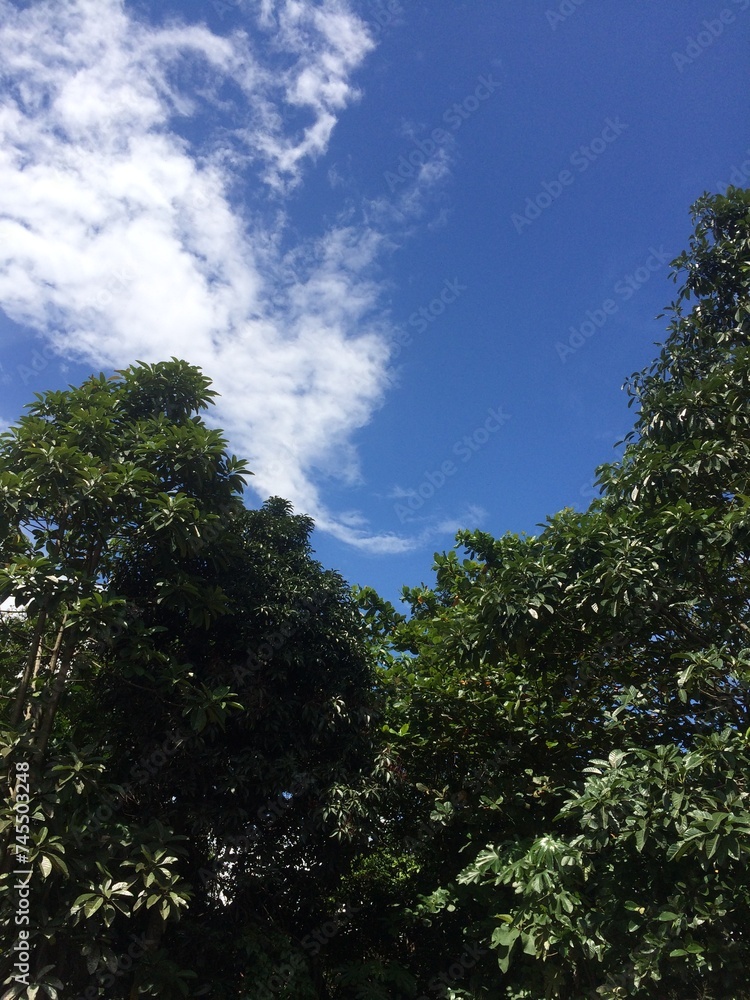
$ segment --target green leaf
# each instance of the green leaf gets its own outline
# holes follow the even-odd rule
[[[97,897],[91,898],[84,904],[83,909],[86,917],[90,917],[103,905],[104,901],[102,897],[98,896]]]

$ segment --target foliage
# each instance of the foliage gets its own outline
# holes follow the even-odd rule
[[[251,511],[240,500],[244,469],[200,416],[212,396],[207,379],[182,361],[138,366],[65,392],[44,394],[0,444],[0,599],[16,600],[0,617],[0,668],[5,705],[0,742],[8,779],[0,819],[3,850],[0,913],[3,942],[14,939],[12,870],[24,851],[31,871],[33,977],[25,995],[54,997],[64,989],[111,997],[207,995],[218,1000],[411,1000],[415,998],[746,1000],[750,901],[750,645],[749,559],[750,455],[750,192],[732,189],[696,203],[691,247],[672,264],[679,287],[660,356],[626,383],[637,416],[621,459],[598,470],[601,494],[586,511],[562,510],[529,536],[460,532],[456,551],[435,555],[436,585],[405,588],[406,617],[368,588],[353,590],[311,558],[311,522],[277,497]],[[29,833],[20,848],[12,827],[24,795],[19,775],[29,775]]]
[[[748,507],[750,501],[749,352],[750,192],[730,190],[726,197],[704,197],[694,206],[695,232],[690,249],[673,263],[675,277],[683,276],[663,350],[653,366],[629,379],[628,390],[639,411],[622,460],[598,470],[603,493],[585,513],[567,509],[548,519],[539,535],[493,538],[482,532],[458,534],[466,559],[453,552],[435,556],[436,586],[404,590],[412,612],[408,622],[384,608],[373,615],[374,646],[384,660],[380,681],[388,700],[383,738],[398,779],[374,848],[385,858],[394,854],[415,861],[407,903],[396,910],[403,886],[393,879],[379,911],[397,914],[369,939],[372,952],[396,954],[426,993],[436,972],[474,940],[486,951],[459,984],[476,997],[741,997],[749,995],[741,973],[750,956],[746,918],[750,895],[745,858],[750,844],[748,773],[750,769]]]
[[[109,669],[127,675],[140,670],[160,670],[166,685],[180,668],[159,653],[153,630],[124,624],[134,609],[110,584],[123,565],[149,559],[157,573],[155,600],[185,607],[184,594],[191,594],[190,615],[203,623],[220,613],[223,595],[188,559],[189,548],[206,535],[222,537],[221,515],[240,504],[243,464],[225,454],[223,438],[195,416],[214,396],[207,379],[182,361],[153,366],[140,364],[109,379],[94,376],[78,389],[43,394],[0,443],[0,489],[2,493],[0,594],[14,603],[5,621],[4,687],[8,707],[0,736],[6,773],[2,812],[2,920],[4,940],[12,940],[14,888],[11,870],[27,857],[32,869],[28,931],[34,955],[29,981],[53,996],[55,987],[82,987],[113,977],[132,937],[145,939],[148,956],[136,973],[139,988],[148,993],[163,971],[157,946],[165,925],[179,917],[191,894],[177,864],[182,849],[157,816],[117,814],[124,792],[110,777],[107,718],[97,714],[92,694],[97,677]],[[20,835],[17,826],[19,769],[28,767],[29,833]],[[120,631],[128,637],[109,660],[100,654]],[[13,656],[25,644],[23,660]]]
[[[0,443],[2,506],[0,595],[16,602],[0,618],[5,713],[0,740],[7,780],[0,820],[4,859],[0,896],[3,942],[14,942],[17,891],[11,871],[27,857],[31,870],[28,932],[33,960],[27,992],[52,996],[61,989],[111,997],[199,995],[210,982],[213,996],[239,996],[250,964],[262,956],[271,977],[281,956],[295,952],[298,984],[320,975],[296,940],[329,917],[326,899],[347,859],[329,835],[348,826],[329,792],[343,771],[357,770],[367,758],[371,681],[359,618],[342,580],[310,558],[310,519],[293,515],[286,502],[272,499],[258,512],[242,506],[243,463],[226,454],[224,438],[198,416],[214,394],[201,372],[177,360],[92,378],[78,388],[43,394]],[[19,767],[29,784],[29,835],[13,826],[19,810]],[[11,997],[16,991],[10,961],[2,970]]]

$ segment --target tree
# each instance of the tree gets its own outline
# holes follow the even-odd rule
[[[272,499],[259,511],[246,511],[241,499],[244,464],[226,453],[224,438],[199,417],[215,394],[200,371],[176,360],[151,366],[140,363],[107,379],[102,375],[68,391],[44,393],[0,443],[2,504],[0,596],[16,604],[0,621],[5,715],[1,735],[7,783],[0,820],[5,843],[0,900],[4,953],[12,957],[18,889],[10,871],[29,866],[29,974],[20,981],[6,960],[6,996],[55,996],[61,989],[108,997],[211,995],[236,998],[251,985],[249,969],[264,963],[270,979],[283,955],[295,954],[296,996],[313,989],[320,971],[297,939],[328,918],[326,898],[347,858],[334,850],[330,834],[347,823],[330,794],[342,771],[367,761],[370,664],[361,642],[362,628],[343,581],[311,559],[309,519],[294,515],[286,502]],[[13,825],[28,805],[29,821]]]
[[[102,668],[97,652],[105,638],[123,628],[131,608],[109,585],[124,563],[149,557],[160,570],[158,599],[184,607],[189,594],[189,614],[204,622],[220,612],[223,598],[216,586],[185,563],[189,545],[209,531],[215,539],[208,560],[222,555],[222,515],[241,505],[242,464],[224,454],[224,439],[194,416],[215,396],[198,370],[176,360],[159,366],[138,365],[107,380],[102,374],[77,389],[41,395],[0,444],[0,486],[2,498],[0,593],[15,602],[16,620],[5,626],[14,642],[4,658],[8,710],[1,735],[8,793],[3,798],[3,938],[13,941],[13,869],[25,855],[31,868],[29,941],[33,954],[26,982],[54,996],[56,989],[85,983],[97,969],[116,968],[118,943],[129,935],[158,935],[162,922],[177,918],[189,895],[176,869],[170,834],[154,817],[139,817],[131,824],[91,822],[117,792],[107,779],[106,721],[97,715],[87,690]],[[119,649],[116,670],[127,671],[160,660],[152,631],[135,626]],[[20,842],[13,825],[20,808],[17,778],[28,775],[30,829]],[[22,632],[27,646],[20,671],[12,659]],[[23,992],[23,983],[8,976],[9,996]]]
[[[461,532],[457,539],[468,557],[460,562],[455,552],[436,557],[437,585],[404,590],[413,615],[390,629],[391,651],[380,682],[388,697],[386,746],[397,762],[398,794],[374,850],[410,872],[408,882],[384,884],[393,904],[405,887],[409,900],[391,926],[391,951],[427,996],[453,960],[456,976],[442,979],[459,997],[744,997],[749,945],[746,917],[750,896],[746,857],[750,849],[748,651],[748,505],[750,501],[749,316],[750,192],[731,189],[725,197],[704,196],[694,207],[695,231],[689,250],[673,262],[674,278],[683,277],[660,358],[627,384],[638,414],[622,460],[598,470],[603,494],[584,512],[563,510],[534,537]],[[460,958],[473,941],[484,952],[459,976]],[[371,951],[384,954],[382,927]]]
[[[750,695],[748,570],[750,485],[749,328],[750,192],[732,190],[694,205],[695,232],[689,250],[672,264],[680,286],[660,358],[627,384],[638,415],[622,459],[598,470],[602,492],[586,511],[562,510],[534,537],[460,532],[456,551],[435,556],[436,585],[407,588],[408,618],[366,589],[355,593],[311,557],[311,522],[277,497],[251,512],[241,502],[243,467],[199,417],[212,395],[207,379],[182,361],[135,367],[66,392],[41,395],[15,429],[0,439],[0,601],[15,600],[0,617],[0,660],[6,709],[0,745],[8,769],[0,832],[5,838],[0,900],[3,941],[12,946],[17,892],[9,869],[29,867],[30,997],[56,995],[62,987],[90,996],[213,996],[216,1000],[494,998],[745,1000],[750,896]],[[7,997],[23,995],[9,973]]]
[[[325,996],[320,942],[313,936],[322,927],[344,937],[345,902],[332,897],[353,852],[354,822],[335,793],[338,783],[370,768],[372,675],[361,623],[344,581],[310,557],[311,519],[292,514],[289,503],[273,497],[258,511],[243,511],[233,519],[232,530],[238,554],[217,577],[226,599],[226,613],[207,629],[192,629],[169,609],[153,604],[144,610],[142,625],[161,630],[173,659],[190,666],[191,683],[203,693],[192,700],[156,697],[154,678],[140,675],[134,685],[117,673],[102,678],[97,697],[115,712],[118,705],[137,715],[138,726],[118,718],[112,747],[119,763],[115,778],[134,787],[126,810],[159,816],[186,841],[182,869],[193,888],[191,904],[178,927],[164,936],[170,956],[196,973],[198,983],[211,983],[212,997]],[[150,733],[176,733],[183,737],[171,753],[161,755]],[[143,575],[118,580],[118,593],[139,593],[145,584]]]

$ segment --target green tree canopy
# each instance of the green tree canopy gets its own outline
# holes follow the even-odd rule
[[[0,442],[0,598],[16,605],[0,617],[0,665],[3,705],[0,745],[7,780],[1,815],[0,935],[15,939],[13,867],[30,867],[32,967],[27,995],[5,966],[7,998],[18,996],[209,996],[218,1000],[422,1000],[435,996],[492,1000],[617,1000],[746,1000],[747,990],[750,826],[750,609],[748,572],[750,512],[750,192],[732,189],[696,203],[691,247],[672,263],[678,287],[660,357],[626,384],[637,415],[621,459],[598,469],[601,494],[586,511],[566,509],[548,519],[536,536],[462,532],[455,551],[435,555],[436,584],[405,589],[408,617],[367,589],[355,592],[311,557],[311,522],[277,497],[252,511],[242,505],[243,467],[201,417],[212,395],[207,378],[182,361],[143,365],[42,397]],[[28,793],[28,836],[12,827]]]
[[[674,277],[682,280],[660,357],[626,385],[638,413],[622,459],[598,470],[602,493],[585,512],[563,509],[535,537],[461,532],[462,562],[455,552],[436,556],[437,586],[406,589],[412,617],[396,621],[393,612],[366,594],[388,707],[384,746],[396,763],[389,811],[358,877],[362,892],[382,896],[377,935],[362,928],[361,950],[383,966],[396,959],[426,996],[440,987],[439,974],[453,965],[456,973],[441,982],[454,996],[504,998],[739,997],[747,995],[750,822],[749,671],[750,340],[750,192],[730,190],[725,197],[703,197],[694,207],[695,231],[690,248],[673,262]],[[457,973],[471,945],[483,953]]]
[[[312,523],[278,498],[251,512],[241,503],[245,465],[227,453],[222,433],[206,426],[201,415],[214,394],[207,379],[191,365],[175,360],[151,366],[142,364],[62,392],[45,393],[0,441],[2,504],[0,594],[16,606],[0,619],[4,708],[0,743],[7,774],[2,814],[3,862],[0,898],[3,942],[13,943],[16,890],[11,872],[26,857],[31,868],[29,995],[53,996],[62,990],[106,997],[206,995],[237,998],[249,981],[249,968],[274,973],[282,956],[296,955],[297,996],[321,974],[300,938],[331,915],[329,899],[348,857],[330,834],[348,837],[349,822],[332,793],[341,776],[369,768],[371,676],[360,620],[343,581],[312,559],[309,539]],[[12,828],[26,777],[30,788],[28,835]],[[13,977],[10,959],[2,970],[10,997],[27,994]]]

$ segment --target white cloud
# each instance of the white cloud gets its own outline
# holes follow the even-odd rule
[[[286,496],[337,538],[371,552],[406,552],[418,540],[373,533],[356,511],[337,515],[326,509],[315,481],[322,473],[352,484],[362,480],[351,434],[370,420],[388,385],[389,336],[379,313],[381,289],[371,274],[388,241],[382,223],[340,224],[310,243],[288,248],[283,196],[300,181],[305,163],[323,154],[340,111],[360,96],[350,77],[373,46],[366,29],[341,0],[262,0],[254,29],[219,37],[204,26],[174,23],[160,28],[137,20],[120,0],[43,0],[25,8],[0,0],[0,54],[5,76],[0,115],[0,306],[13,320],[45,335],[61,356],[111,368],[177,356],[201,366],[221,394],[216,416],[237,451],[249,459],[257,492]]]
[[[11,318],[46,334],[63,355],[111,367],[177,355],[198,364],[214,379],[222,396],[219,415],[237,449],[250,458],[259,492],[284,494],[341,538],[378,548],[360,520],[338,519],[325,510],[314,484],[314,471],[333,473],[351,482],[358,478],[356,456],[348,442],[352,431],[366,423],[383,395],[388,345],[366,318],[377,304],[378,290],[366,275],[379,250],[380,238],[374,230],[335,229],[290,256],[282,254],[283,214],[241,218],[229,197],[238,177],[231,164],[260,161],[260,171],[277,189],[297,183],[303,158],[323,151],[337,111],[357,95],[347,78],[371,46],[358,21],[333,4],[282,3],[274,45],[286,54],[288,66],[282,74],[261,66],[244,33],[220,39],[204,27],[172,26],[160,30],[134,21],[116,0],[63,0],[22,10],[1,2],[0,54],[9,82],[0,109],[0,304]],[[250,126],[234,130],[234,148],[193,149],[175,132],[175,117],[205,113],[195,95],[173,82],[198,64],[232,82],[247,103],[261,109]],[[277,93],[308,109],[313,121],[298,135],[281,135],[282,117],[267,114]]]
[[[389,492],[386,496],[387,499],[406,499],[413,498],[418,496],[417,491],[413,488],[404,488],[397,484]]]
[[[435,524],[433,529],[433,533],[438,536],[447,534],[454,535],[461,530],[472,530],[479,527],[487,518],[488,513],[485,509],[478,505],[469,505],[459,516],[442,520]]]

